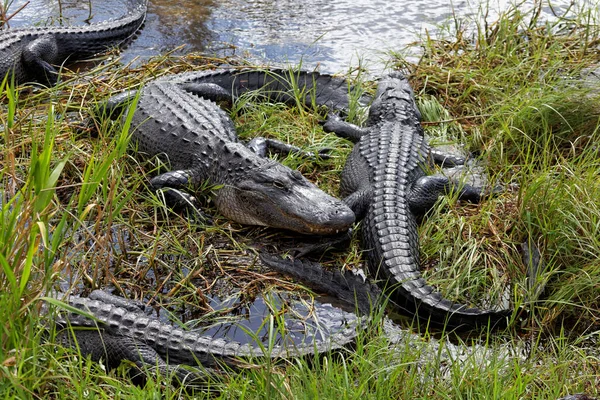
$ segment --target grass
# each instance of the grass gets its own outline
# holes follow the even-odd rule
[[[598,397],[600,306],[600,235],[600,160],[596,87],[581,84],[580,73],[599,61],[594,49],[600,37],[594,9],[576,9],[558,24],[542,23],[535,12],[525,13],[512,6],[496,21],[454,21],[440,36],[422,38],[418,63],[393,53],[394,65],[409,72],[430,137],[439,142],[460,142],[478,153],[493,182],[507,189],[478,205],[460,203],[451,198],[442,198],[420,229],[423,267],[428,280],[453,299],[484,306],[509,301],[512,306],[525,305],[530,314],[505,332],[461,337],[430,332],[389,345],[378,317],[359,337],[354,348],[312,359],[293,359],[276,364],[257,361],[256,367],[230,376],[219,394],[187,393],[156,378],[138,387],[126,377],[126,366],[112,371],[44,340],[39,298],[50,287],[61,284],[82,292],[108,285],[127,295],[193,319],[198,308],[208,324],[231,310],[212,311],[210,296],[238,296],[241,308],[268,287],[294,291],[298,287],[255,266],[255,255],[247,249],[256,242],[272,246],[293,246],[295,234],[233,224],[214,214],[210,202],[203,200],[214,220],[209,223],[167,211],[145,185],[161,166],[154,160],[140,162],[128,148],[128,126],[100,119],[93,130],[83,124],[98,100],[164,74],[212,67],[224,61],[197,56],[159,58],[126,72],[114,62],[80,73],[66,72],[59,86],[47,89],[16,88],[5,80],[0,87],[1,160],[0,209],[0,306],[2,345],[0,349],[0,395],[5,398],[177,398],[185,396],[235,398],[517,398],[550,399],[581,391]],[[332,159],[315,161],[293,157],[280,159],[335,195],[341,170],[352,145],[322,132],[318,121],[324,116],[317,110],[260,103],[247,96],[231,111],[244,138],[260,135],[274,136],[309,149],[332,148]],[[357,242],[351,248],[322,260],[331,267],[356,266],[362,262]],[[518,251],[522,242],[534,243],[541,252],[543,268],[529,272]],[[374,84],[358,79],[360,85],[370,91]]]

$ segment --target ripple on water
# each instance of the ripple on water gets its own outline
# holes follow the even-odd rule
[[[415,40],[418,34],[435,30],[436,24],[455,14],[461,16],[471,15],[477,11],[480,1],[408,0],[403,2],[380,0],[304,0],[300,2],[289,0],[201,0],[190,2],[167,0],[151,0],[146,25],[136,40],[123,53],[124,62],[128,62],[137,56],[144,58],[171,50],[185,44],[185,51],[213,51],[220,55],[228,55],[232,52],[223,50],[223,42],[237,46],[236,54],[248,56],[255,61],[281,64],[302,62],[307,67],[320,66],[322,72],[342,72],[363,62],[375,76],[385,67],[386,52],[399,49]],[[11,21],[12,26],[56,21],[59,10],[55,0],[30,0],[29,5]],[[122,0],[92,0],[91,21],[95,22],[117,17],[133,2]],[[69,23],[84,24],[90,13],[86,2],[62,1],[62,10]],[[489,2],[492,10],[489,14],[491,18],[510,4],[509,0]],[[564,9],[571,0],[556,0],[551,3],[556,10]],[[14,0],[11,11],[24,4],[27,0]],[[526,0],[521,4],[522,9],[530,8],[534,0]]]

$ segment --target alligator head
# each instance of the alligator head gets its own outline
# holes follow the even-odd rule
[[[291,230],[304,234],[316,234],[325,235],[347,231],[355,220],[353,211],[340,200],[328,195],[309,181],[299,172],[265,158],[264,161],[243,167],[233,168],[230,183],[217,191],[215,201],[220,212],[226,217],[243,224],[260,225]]]

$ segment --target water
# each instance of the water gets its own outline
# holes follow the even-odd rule
[[[452,2],[441,0],[386,1],[382,0],[219,0],[196,0],[192,1],[150,0],[147,21],[140,35],[123,53],[124,62],[162,54],[184,45],[184,49],[177,52],[202,51],[210,54],[243,56],[257,62],[278,65],[303,63],[306,67],[318,67],[323,72],[344,72],[359,65],[366,66],[371,73],[377,74],[385,69],[389,51],[401,49],[427,32],[435,31],[436,25],[455,15],[463,17],[475,14],[480,7],[479,0],[460,0]],[[91,13],[88,1],[61,0],[62,14],[70,24],[85,24],[91,14],[93,22],[116,18],[126,12],[129,2],[124,0],[91,0]],[[52,23],[58,22],[59,0],[30,0],[29,4],[11,22],[11,26]],[[510,0],[488,1],[491,18],[510,4]],[[570,0],[556,0],[551,2],[555,10],[563,10],[570,4]],[[522,9],[532,8],[533,0],[520,1]],[[27,0],[14,0],[10,10],[15,10]],[[550,9],[546,6],[545,12],[550,15]]]
[[[275,292],[267,292],[258,297],[252,302],[248,304],[239,304],[236,299],[228,301],[223,301],[217,298],[211,298],[211,307],[217,310],[235,307],[236,312],[207,323],[204,319],[187,321],[186,326],[191,329],[195,329],[207,336],[225,338],[243,344],[249,343],[254,344],[259,343],[265,346],[271,344],[279,346],[289,346],[300,345],[304,343],[316,343],[325,342],[334,335],[338,335],[347,330],[349,326],[356,327],[360,325],[358,318],[353,313],[347,312],[328,303],[323,303],[318,300],[302,299],[294,299],[285,293]],[[276,318],[280,318],[280,325]]]

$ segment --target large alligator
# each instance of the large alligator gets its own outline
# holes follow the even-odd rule
[[[56,68],[64,63],[85,59],[127,42],[143,24],[146,14],[147,0],[137,0],[138,2],[130,13],[119,19],[85,26],[56,26],[19,28],[0,31],[0,81],[8,74],[12,73],[16,82],[20,83],[31,81],[54,85],[58,77],[58,72]]]
[[[188,73],[161,78],[146,85],[141,91],[131,125],[134,129],[132,136],[140,152],[152,157],[161,156],[174,169],[155,177],[149,182],[154,190],[165,189],[163,193],[168,203],[179,204],[194,203],[194,198],[181,190],[207,183],[221,186],[214,190],[214,201],[220,213],[231,220],[244,224],[259,225],[287,229],[306,234],[332,234],[348,230],[354,220],[354,214],[343,202],[324,193],[299,173],[259,154],[262,150],[261,146],[253,146],[253,150],[239,142],[233,123],[227,115],[213,100],[232,100],[246,91],[261,89],[261,94],[277,101],[293,101],[295,97],[293,90],[299,90],[305,101],[343,111],[348,108],[348,86],[344,80],[314,72],[278,70],[227,70]],[[110,98],[105,111],[114,116],[138,94],[134,92],[125,92]],[[281,149],[285,144],[268,140],[262,143]]]
[[[440,194],[456,191],[460,199],[476,202],[480,200],[480,190],[468,185],[456,185],[443,175],[427,175],[425,171],[435,158],[444,163],[443,155],[435,152],[426,143],[420,121],[421,116],[416,106],[412,89],[407,80],[401,73],[395,72],[381,79],[364,128],[346,123],[333,113],[324,124],[325,130],[334,132],[357,142],[342,172],[341,194],[358,219],[362,219],[362,240],[367,256],[369,269],[386,284],[391,300],[402,308],[416,314],[421,319],[449,327],[500,326],[505,324],[510,311],[485,310],[456,303],[446,299],[423,279],[419,267],[419,248],[417,228],[417,220],[433,206]],[[444,161],[453,164],[460,162],[455,156]]]
[[[352,343],[365,320],[342,310],[321,305],[310,310],[314,315],[313,320],[319,323],[314,329],[323,337],[317,340],[317,335],[298,343],[249,343],[243,344],[224,338],[215,338],[196,329],[187,329],[162,320],[153,314],[153,309],[133,301],[101,291],[94,291],[87,297],[69,296],[62,298],[56,295],[49,301],[57,305],[56,298],[76,310],[59,307],[53,321],[57,325],[56,342],[78,350],[84,356],[90,356],[93,361],[103,360],[110,369],[125,360],[131,361],[141,372],[153,374],[157,372],[164,377],[175,377],[185,384],[201,384],[207,376],[218,378],[224,367],[235,368],[241,366],[240,359],[267,357],[275,359],[316,355],[341,348]],[[318,274],[319,283],[329,287],[337,287],[342,292],[352,293],[341,297],[352,300],[354,291],[348,292],[346,278],[353,282],[353,278],[335,272]],[[305,270],[307,276],[319,270],[309,263],[297,265],[298,272]],[[362,291],[362,280],[352,283],[351,290]],[[198,369],[187,369],[183,366],[202,367]],[[371,286],[365,285],[367,291]],[[277,327],[276,332],[282,327]]]

